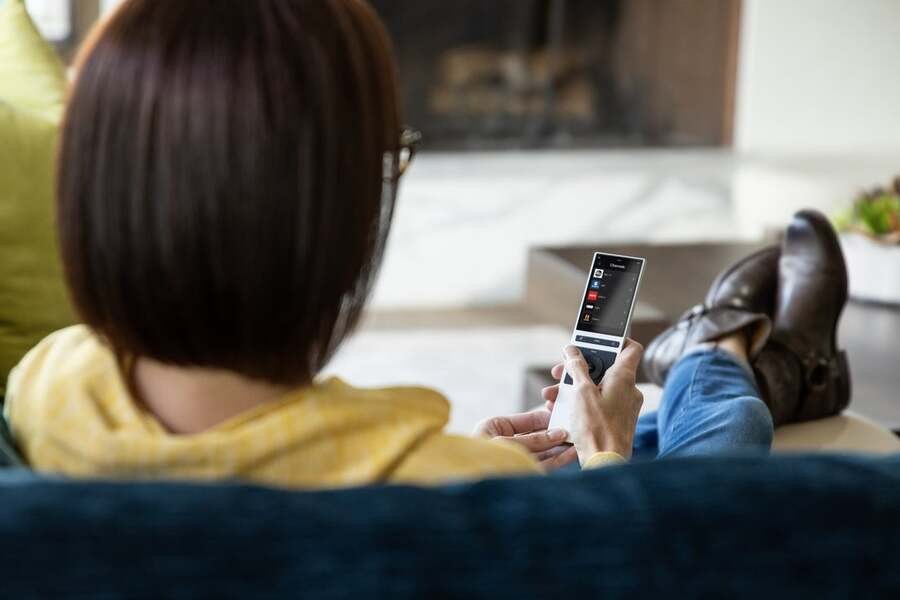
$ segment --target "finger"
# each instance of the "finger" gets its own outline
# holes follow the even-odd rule
[[[622,378],[625,382],[633,385],[636,379],[636,373],[640,363],[643,353],[643,346],[639,343],[631,339],[627,339],[622,350],[609,370],[610,377]]]
[[[577,452],[574,446],[568,445],[563,446],[558,446],[563,450],[560,452],[554,452],[544,459],[539,461],[546,471],[553,471],[573,463],[577,460]]]
[[[495,422],[497,432],[503,436],[510,436],[542,430],[546,429],[549,422],[550,416],[549,412],[542,408],[527,412],[498,417],[491,420]]]
[[[587,363],[580,351],[573,344],[565,347],[565,354],[566,358],[565,367],[566,371],[572,378],[575,385],[589,383],[593,384],[589,375],[589,368]]]
[[[570,448],[572,444],[563,443],[542,452],[537,453],[533,456],[540,462],[543,462],[553,458],[564,452]]]
[[[559,383],[554,385],[543,388],[541,394],[542,398],[546,401],[551,402],[555,401],[558,396],[559,390]]]
[[[553,408],[555,404],[555,400],[548,400],[545,404],[545,408],[552,413]]]
[[[503,418],[497,417],[481,420],[475,427],[473,431],[473,436],[478,437],[485,437],[492,438],[497,436],[501,436],[505,434],[512,435],[513,433],[511,427],[507,430],[503,430]]]
[[[540,431],[544,431],[548,428],[551,415],[549,411],[542,407],[529,411],[532,415],[532,420],[531,424],[532,428],[531,432]]]
[[[564,371],[564,363],[558,363],[551,368],[551,375],[555,380],[559,380],[562,378]]]
[[[567,435],[565,431],[560,429],[546,431],[540,431],[513,436],[505,436],[501,438],[521,445],[533,453],[543,452],[563,442]]]

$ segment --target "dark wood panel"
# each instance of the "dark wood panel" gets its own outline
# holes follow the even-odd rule
[[[643,127],[675,143],[714,145],[730,145],[732,135],[741,0],[630,0],[624,4],[624,13],[616,59],[616,77],[622,90],[643,106],[642,113],[648,121]]]

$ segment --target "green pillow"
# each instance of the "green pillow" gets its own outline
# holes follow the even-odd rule
[[[56,245],[54,223],[54,178],[56,145],[66,86],[63,67],[48,44],[42,39],[27,14],[21,0],[5,0],[0,6],[0,398],[5,391],[6,375],[25,353],[46,335],[74,322],[64,286]]]
[[[53,49],[40,35],[27,13],[22,0],[7,0],[0,4],[0,99],[20,109],[32,111],[54,122],[59,122],[64,102],[66,87],[64,69]]]

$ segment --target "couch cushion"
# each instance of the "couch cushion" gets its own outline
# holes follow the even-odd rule
[[[900,438],[889,430],[873,421],[850,411],[834,417],[803,423],[781,426],[776,432],[773,446],[776,452],[802,452],[817,451],[844,452],[861,452],[877,454],[900,453]]]
[[[0,577],[5,597],[137,595],[200,597],[354,597],[377,598],[475,597],[495,598],[657,596],[751,598],[788,597],[900,597],[900,458],[820,457],[722,458],[666,460],[544,478],[503,479],[432,489],[373,487],[336,492],[297,493],[234,485],[69,483],[35,478],[17,470],[0,473]]]
[[[28,17],[21,0],[6,0],[0,8],[0,399],[3,395],[7,373],[29,349],[50,332],[71,323],[73,319],[67,300],[57,253],[53,220],[54,161],[58,126],[65,87],[61,66],[50,47],[42,40]]]

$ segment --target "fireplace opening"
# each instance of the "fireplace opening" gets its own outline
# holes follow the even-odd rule
[[[739,8],[739,0],[681,0],[675,3],[652,0],[389,0],[371,0],[393,36],[399,66],[406,121],[423,131],[425,149],[463,150],[616,147],[718,146],[730,144]]]

